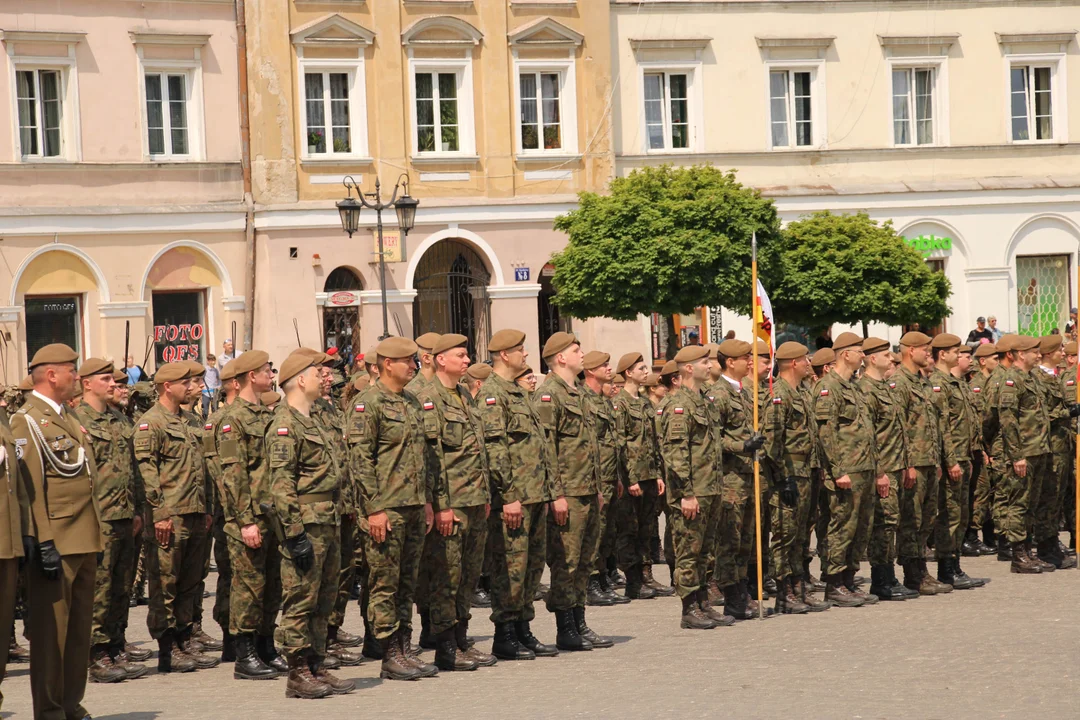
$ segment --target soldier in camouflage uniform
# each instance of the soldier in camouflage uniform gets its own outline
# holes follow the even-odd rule
[[[1075,468],[1071,466],[1066,473],[1064,484],[1062,488],[1061,511],[1063,526],[1069,532],[1070,542],[1064,553],[1076,558],[1076,501]],[[1063,348],[1065,359],[1066,368],[1060,376],[1063,387],[1063,395],[1066,402],[1072,404],[1078,402],[1077,391],[1077,341],[1069,341]],[[1075,436],[1070,436],[1073,446],[1070,453],[1075,463]]]
[[[146,500],[153,524],[153,543],[147,557],[147,573],[150,586],[150,609],[147,622],[151,634],[159,643],[159,672],[183,672],[217,666],[219,659],[204,655],[192,644],[191,635],[196,604],[201,604],[200,585],[202,581],[208,522],[202,447],[181,413],[181,404],[188,400],[191,369],[186,363],[168,363],[157,369],[154,379],[159,395],[157,403],[140,417],[134,436],[134,449],[139,471],[144,483]]]
[[[952,586],[938,581],[928,573],[923,552],[937,519],[938,484],[941,480],[941,467],[943,435],[940,415],[931,385],[926,377],[932,361],[929,336],[913,330],[901,337],[902,366],[889,378],[895,385],[895,395],[902,411],[902,419],[907,432],[908,463],[900,494],[900,523],[898,531],[898,557],[903,568],[905,586],[924,595],[952,592]]]
[[[435,514],[435,528],[426,538],[421,570],[421,589],[419,605],[430,618],[431,630],[437,641],[435,663],[442,671],[467,671],[495,664],[495,658],[468,644],[467,633],[469,623],[472,591],[480,577],[487,539],[487,523],[490,510],[489,479],[482,430],[476,410],[466,388],[460,382],[469,364],[466,335],[445,334],[432,349],[436,376],[419,393],[429,453],[429,468],[433,475],[433,510]]]
[[[999,357],[997,347],[992,343],[983,343],[974,350],[973,359],[977,367],[968,384],[979,424],[979,449],[983,452],[984,460],[979,466],[978,473],[973,469],[971,500],[971,518],[963,549],[966,555],[973,556],[994,554],[995,541],[991,513],[991,506],[993,490],[997,483],[998,469],[990,463],[990,451],[983,425],[986,418],[986,391],[991,376],[998,367]],[[981,529],[984,539],[979,541],[978,534]]]
[[[550,452],[543,427],[527,392],[514,381],[527,366],[527,353],[524,348],[525,334],[515,329],[503,329],[493,335],[488,345],[494,370],[481,386],[477,401],[481,416],[490,474],[492,511],[488,521],[488,548],[491,566],[491,620],[496,627],[492,652],[498,659],[521,660],[558,654],[557,648],[543,644],[531,633],[530,624],[535,617],[533,602],[544,568],[547,533],[546,513],[553,494]]]
[[[956,578],[975,581],[977,587],[989,582],[989,578],[969,578],[960,566],[960,558],[964,553],[965,540],[970,522],[972,501],[975,491],[975,477],[987,463],[987,457],[983,449],[982,415],[978,408],[978,402],[969,384],[968,379],[973,363],[973,349],[967,345],[961,345],[959,349],[959,356],[957,366],[951,369],[951,373],[964,400],[964,405],[970,417],[970,424],[972,467],[968,489],[962,499],[965,507],[963,522],[956,532],[957,538],[954,542],[954,556],[952,567]],[[993,554],[993,549],[980,544],[986,554]]]
[[[411,620],[424,539],[433,526],[431,474],[426,463],[426,443],[420,402],[405,387],[415,374],[416,343],[404,338],[387,338],[377,348],[380,379],[351,410],[348,424],[351,471],[359,491],[359,506],[369,525],[365,551],[369,569],[368,618],[375,636],[383,645],[382,678],[408,680],[435,675],[439,669],[410,656]]]
[[[587,626],[585,619],[587,587],[599,541],[600,512],[603,499],[600,493],[600,456],[594,418],[587,410],[576,378],[582,369],[583,357],[579,342],[573,334],[561,332],[550,337],[542,352],[550,372],[533,397],[533,404],[546,431],[552,467],[553,493],[555,497],[548,520],[547,559],[551,572],[551,585],[546,601],[547,609],[556,615],[558,649],[573,651],[613,646],[612,640],[598,635]]]
[[[142,493],[136,493],[136,485],[140,482],[135,470],[130,429],[125,421],[108,406],[107,398],[115,386],[113,363],[102,359],[90,358],[81,364],[79,376],[83,387],[82,402],[76,412],[89,441],[98,472],[93,490],[101,521],[104,549],[96,572],[90,679],[95,682],[115,682],[109,668],[120,668],[125,674],[119,679],[132,679],[146,675],[147,667],[129,661],[126,651],[125,631],[128,623],[130,579],[136,556],[136,538],[141,529],[143,508],[136,503]]]
[[[995,343],[998,351],[998,366],[989,376],[982,391],[984,407],[983,424],[983,440],[988,456],[988,463],[993,472],[992,491],[990,501],[990,512],[994,526],[998,561],[1012,562],[1012,547],[1004,533],[1005,486],[1002,480],[1005,472],[1004,443],[1000,429],[998,402],[1000,391],[1013,366],[1013,355],[1009,354],[1018,335],[1006,334]]]
[[[340,570],[338,508],[341,474],[333,448],[333,439],[310,412],[313,404],[324,393],[319,363],[327,357],[321,353],[295,351],[283,362],[279,377],[286,396],[266,425],[265,436],[269,497],[274,509],[270,522],[281,535],[282,617],[274,635],[277,644],[282,648],[289,666],[285,697],[318,698],[332,693],[345,694],[355,689],[355,683],[332,676],[326,667],[328,620],[336,600]]]
[[[804,573],[806,582],[816,591],[825,591],[825,584],[811,574],[810,565],[813,559],[810,548],[810,533],[812,529],[816,537],[816,554],[823,562],[827,554],[829,514],[828,505],[828,496],[823,489],[827,471],[823,464],[819,438],[811,469],[812,475],[810,514],[805,539]],[[818,349],[811,357],[812,377],[808,378],[804,390],[811,404],[818,395],[818,391],[822,378],[832,370],[835,362],[835,354],[831,347]]]
[[[418,347],[419,365],[419,370],[405,388],[415,395],[428,384],[433,381],[435,370],[432,350],[441,337],[438,333],[431,332],[420,335],[415,341]]]
[[[814,403],[814,416],[818,424],[824,465],[828,468],[828,478],[825,482],[830,511],[828,555],[823,560],[823,576],[826,582],[826,599],[841,607],[856,607],[877,602],[878,598],[857,589],[853,579],[868,542],[873,515],[875,489],[880,496],[888,492],[890,480],[879,465],[875,428],[863,395],[852,376],[863,360],[862,338],[845,331],[834,340],[835,367],[821,382]]]

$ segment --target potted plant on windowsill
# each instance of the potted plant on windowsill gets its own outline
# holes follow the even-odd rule
[[[319,148],[324,146],[324,133],[320,130],[313,130],[308,132],[308,153],[313,154],[320,152]]]

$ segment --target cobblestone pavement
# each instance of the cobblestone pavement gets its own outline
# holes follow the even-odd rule
[[[823,718],[1080,718],[1080,571],[1061,571],[1041,576],[1011,575],[1007,564],[990,557],[963,561],[968,574],[993,578],[988,587],[911,601],[746,622],[705,632],[679,629],[679,600],[667,598],[587,611],[591,628],[616,640],[615,648],[516,663],[407,683],[380,680],[376,662],[343,669],[336,674],[357,681],[357,692],[316,701],[286,700],[283,681],[233,681],[231,665],[184,675],[148,677],[115,685],[89,685],[85,704],[98,720],[165,720],[229,718],[278,718],[292,712],[327,720],[362,717],[455,718],[638,717]],[[31,718],[28,665],[13,665],[3,685],[4,705],[0,717]],[[129,639],[151,646],[145,627],[146,607],[133,610]],[[474,611],[473,632],[483,646],[489,646],[491,629],[485,611]],[[534,630],[541,640],[554,643],[554,620],[541,608]],[[345,629],[362,632],[358,609],[351,603]],[[208,619],[213,598],[205,599]]]

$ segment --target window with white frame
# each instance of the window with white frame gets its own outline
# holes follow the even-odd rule
[[[462,153],[462,103],[466,101],[461,92],[461,72],[451,69],[439,71],[418,71],[414,74],[416,149],[419,154],[430,153]]]
[[[17,97],[20,151],[23,158],[40,158],[59,157],[63,155],[63,80],[60,69],[16,69],[16,93]]]
[[[816,145],[813,112],[814,105],[813,96],[816,71],[812,69],[774,69],[769,71],[769,88],[771,144],[773,148],[807,147]]]
[[[353,119],[355,100],[353,96],[353,72],[341,70],[324,70],[309,68],[304,72],[305,123],[307,152],[309,156],[344,154],[354,154]]]
[[[1054,114],[1055,110],[1054,88],[1056,66],[1049,64],[1011,64],[1010,69],[1010,117],[1011,137],[1012,141],[1030,141],[1053,140],[1055,136]]]
[[[686,72],[645,72],[644,77],[644,103],[647,146],[649,151],[665,151],[690,149],[692,142],[692,133],[693,129],[690,118],[690,74]]]
[[[923,145],[935,143],[935,113],[934,102],[936,71],[933,67],[912,67],[908,68],[893,68],[892,73],[892,103],[893,137],[894,145]]]
[[[544,72],[520,71],[519,76],[520,131],[520,143],[522,151],[558,150],[563,148],[561,91],[562,87],[562,74],[558,72]]]
[[[182,71],[159,71],[147,70],[144,74],[146,113],[147,147],[148,154],[153,157],[187,157],[192,155],[192,147],[189,122],[192,85],[189,73]]]

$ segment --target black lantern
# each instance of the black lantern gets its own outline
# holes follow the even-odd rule
[[[400,230],[407,235],[413,228],[415,224],[415,216],[419,201],[408,195],[407,186],[404,195],[397,199],[394,205],[398,219],[398,223]]]
[[[350,196],[338,202],[336,205],[339,211],[343,231],[347,233],[350,238],[358,230],[360,214],[363,204],[352,198],[350,192]]]

